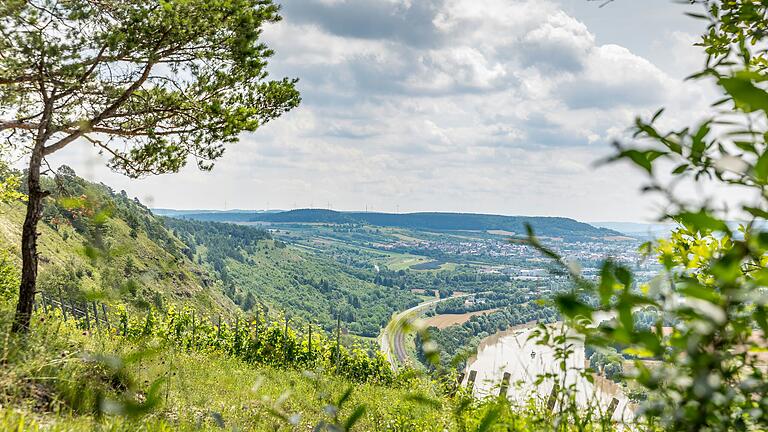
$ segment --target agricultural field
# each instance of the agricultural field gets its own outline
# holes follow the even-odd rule
[[[499,309],[489,309],[491,310],[478,311],[459,314],[438,314],[424,319],[425,326],[434,327],[439,329],[443,329],[454,325],[466,323],[473,317],[493,313]]]

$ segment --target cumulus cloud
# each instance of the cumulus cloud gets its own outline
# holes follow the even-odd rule
[[[624,134],[634,115],[670,104],[696,105],[698,96],[656,64],[618,44],[602,41],[600,36],[553,0],[292,0],[283,4],[284,21],[268,28],[263,37],[277,52],[271,63],[272,76],[299,76],[303,102],[300,108],[254,134],[245,135],[241,143],[231,148],[213,174],[186,170],[182,175],[133,185],[99,171],[93,175],[133,190],[150,188],[156,191],[156,206],[221,208],[224,199],[230,207],[286,207],[333,204],[335,208],[393,210],[397,204],[403,210],[487,211],[509,214],[558,214],[590,219],[639,219],[648,214],[634,192],[638,180],[623,169],[594,170],[593,162],[607,153],[609,140]],[[191,184],[202,191],[191,196],[179,192]],[[686,35],[673,33],[680,49],[685,49]],[[617,5],[611,19],[627,19]]]

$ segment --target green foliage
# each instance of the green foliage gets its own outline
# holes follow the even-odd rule
[[[616,381],[620,381],[623,373],[623,357],[613,348],[609,348],[603,351],[594,351],[590,356],[588,350],[587,355],[591,368],[597,371],[602,371],[606,378]]]
[[[8,167],[5,161],[0,159],[0,203],[9,203],[13,201],[26,199],[26,195],[20,191],[21,182],[22,180],[20,175],[16,172]]]
[[[0,251],[0,299],[3,299],[7,300],[13,298],[17,293],[20,280],[19,270],[8,252],[9,251],[4,251]]]
[[[0,9],[0,26],[8,31],[0,44],[0,108],[14,117],[0,119],[0,131],[16,130],[13,142],[23,144],[34,142],[37,152],[42,142],[46,156],[60,149],[83,136],[111,155],[110,166],[131,176],[178,171],[193,156],[201,169],[210,169],[212,161],[222,156],[224,143],[234,142],[242,131],[252,131],[298,105],[300,98],[294,86],[296,79],[267,80],[266,60],[274,53],[259,40],[263,25],[279,21],[278,7],[267,0],[207,0],[187,1],[167,0],[159,4],[131,1],[109,1],[105,2],[36,0],[6,2]],[[127,143],[127,147],[105,140],[105,136]]]
[[[586,338],[587,343],[604,349],[619,345],[625,355],[637,356],[634,375],[626,377],[648,394],[640,409],[640,422],[670,430],[690,431],[765,430],[768,426],[768,377],[759,354],[766,350],[763,335],[768,334],[766,290],[768,286],[768,235],[765,231],[768,203],[765,187],[768,183],[768,92],[764,89],[768,79],[768,55],[764,30],[768,7],[765,2],[735,0],[704,2],[706,14],[696,16],[711,23],[700,41],[708,56],[706,68],[693,78],[714,80],[727,98],[715,104],[723,110],[693,127],[667,132],[661,128],[662,110],[648,120],[636,120],[636,145],[619,145],[614,160],[626,160],[648,173],[647,192],[659,192],[670,202],[662,218],[679,223],[679,228],[668,238],[647,246],[664,266],[664,273],[648,284],[638,284],[626,267],[610,262],[604,264],[598,282],[589,281],[570,268],[576,286],[572,292],[558,296],[559,309]],[[728,195],[739,189],[755,191],[755,197],[736,202],[736,216],[744,220],[736,230],[726,209],[734,205],[735,198],[726,195],[690,199],[682,197],[674,186],[686,182],[690,184],[713,183],[725,189]],[[657,317],[651,326],[638,324],[634,314],[637,310],[652,311]],[[590,324],[597,309],[611,312],[614,318],[597,326]],[[538,245],[542,250],[568,268],[559,256]],[[651,367],[642,358],[660,360]]]
[[[186,245],[186,251],[194,250],[197,257],[210,266],[225,284],[225,293],[244,310],[251,310],[259,304],[281,309],[292,316],[321,325],[327,331],[332,331],[338,316],[351,333],[374,338],[395,312],[411,307],[418,303],[417,297],[406,289],[394,289],[369,282],[370,272],[360,272],[327,257],[287,246],[283,242],[271,241],[269,234],[260,228],[213,222],[192,221],[168,218],[164,222]]]
[[[285,322],[269,321],[258,316],[252,320],[238,318],[233,322],[228,323],[201,317],[189,308],[177,313],[172,306],[164,316],[152,310],[142,317],[130,317],[124,308],[120,314],[120,326],[114,329],[115,333],[131,340],[154,337],[184,349],[205,352],[215,352],[234,356],[250,364],[275,367],[326,371],[356,382],[373,382],[387,384],[393,383],[394,375],[388,363],[381,353],[368,351],[358,344],[349,348],[328,337],[316,328],[311,337],[308,328],[306,334],[300,335]]]
[[[513,305],[526,303],[527,297],[521,290],[512,288],[501,291],[482,293],[475,296],[473,300],[468,302],[466,298],[462,297],[448,300],[438,303],[435,307],[435,314],[461,314],[469,312],[481,311],[507,307]],[[443,297],[441,291],[440,296]]]
[[[236,308],[220,291],[220,286],[212,272],[207,272],[188,258],[185,245],[148,209],[123,191],[116,192],[104,185],[89,182],[79,177],[69,167],[63,166],[51,177],[43,177],[44,185],[52,192],[43,209],[43,223],[38,227],[41,258],[37,290],[46,292],[58,298],[60,291],[69,299],[81,301],[96,299],[128,304],[132,309],[146,310],[152,305],[163,308],[170,304],[191,305],[202,308],[226,311]],[[18,241],[24,216],[22,203],[12,202],[1,206],[0,215],[0,244],[9,255],[7,262],[17,264],[18,247],[12,246]],[[18,292],[18,281],[14,290]]]
[[[132,323],[127,337],[104,331],[87,334],[55,315],[37,315],[27,342],[6,338],[7,322],[2,323],[4,344],[0,353],[5,362],[0,372],[0,430],[45,431],[87,430],[142,431],[252,430],[385,431],[528,431],[613,430],[595,423],[579,429],[564,424],[557,428],[546,409],[536,401],[514,408],[500,399],[477,400],[463,390],[449,397],[438,384],[412,376],[400,376],[388,387],[375,382],[352,382],[322,370],[311,371],[247,363],[213,345],[192,349],[179,346],[160,331],[166,324],[163,318],[153,319],[153,335],[142,336],[141,322]]]
[[[240,262],[246,262],[246,256],[259,253],[259,241],[272,238],[266,231],[257,228],[225,223],[203,222],[170,218],[163,218],[163,222],[165,226],[172,230],[177,237],[185,243],[186,247],[184,253],[191,259],[195,257],[197,246],[205,246],[205,259],[213,268],[226,284],[230,282],[225,262],[228,258]]]

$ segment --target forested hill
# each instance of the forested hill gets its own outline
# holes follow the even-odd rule
[[[623,236],[619,232],[604,228],[600,228],[568,218],[556,217],[541,217],[509,216],[482,214],[432,212],[400,214],[364,212],[344,212],[316,209],[301,209],[274,213],[235,212],[186,214],[180,217],[199,220],[230,222],[306,223],[322,223],[339,224],[360,223],[377,226],[442,231],[490,231],[495,230],[524,235],[526,231],[526,224],[530,224],[538,235],[550,237],[572,237],[601,238],[615,236]]]

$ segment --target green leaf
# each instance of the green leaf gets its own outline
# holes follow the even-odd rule
[[[345,402],[349,399],[353,391],[353,387],[349,386],[341,396],[338,401],[336,405],[339,408],[341,408]]]
[[[352,428],[360,419],[364,414],[366,409],[364,405],[359,405],[348,418],[344,425],[344,431],[350,431]]]
[[[755,153],[756,151],[755,146],[753,142],[745,141],[734,141],[734,145],[735,145],[740,149],[748,152]]]
[[[720,294],[715,291],[711,288],[699,284],[693,283],[687,283],[680,288],[679,292],[688,296],[704,300],[713,303],[718,304],[721,302],[721,298]]]
[[[757,180],[762,183],[766,183],[768,180],[768,150],[759,156],[753,170],[754,175]]]
[[[662,156],[664,156],[668,153],[655,150],[645,150],[629,149],[621,152],[618,156],[618,158],[628,158],[637,165],[645,170],[650,174],[652,174],[652,162]]]
[[[484,432],[489,431],[500,415],[500,408],[497,406],[492,407],[485,415],[481,421],[478,427],[477,432]]]
[[[708,21],[710,19],[709,16],[702,14],[690,12],[684,12],[684,14],[695,19],[706,20]]]
[[[632,313],[632,303],[630,302],[620,300],[620,301],[616,309],[618,313],[618,318],[623,330],[627,332],[630,336],[634,331],[634,319]]]
[[[617,282],[613,273],[613,265],[611,261],[607,261],[602,264],[600,283],[598,287],[601,303],[603,306],[608,305],[614,292],[614,286]]]
[[[730,232],[730,231],[725,222],[714,217],[702,209],[700,212],[684,212],[677,215],[673,218],[692,231],[701,232],[715,231],[724,232]]]
[[[768,93],[762,89],[755,86],[749,79],[737,76],[728,78],[720,78],[719,84],[732,98],[737,108],[746,112],[763,111],[768,112]]]
[[[632,281],[632,275],[630,271],[625,267],[617,265],[615,269],[616,278],[624,286],[625,290],[631,289]]]
[[[651,123],[653,123],[657,121],[658,120],[665,110],[664,108],[661,108],[652,116]]]
[[[762,334],[768,334],[768,314],[764,306],[757,306],[754,313],[755,321],[764,333]]]
[[[593,310],[592,307],[578,299],[575,294],[569,293],[556,296],[556,303],[560,311],[565,315],[571,318],[574,318],[580,316],[591,318]]]
[[[744,206],[743,209],[747,212],[751,214],[753,216],[757,218],[767,219],[768,221],[768,211],[758,208],[754,207]]]
[[[703,154],[706,148],[706,143],[704,140],[710,131],[709,122],[706,122],[701,125],[697,131],[692,137],[692,144],[691,149],[692,155],[695,159],[699,160]]]

